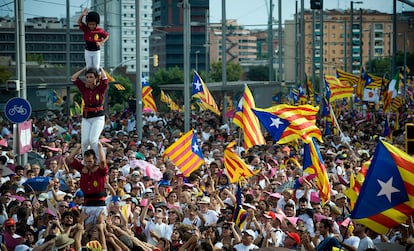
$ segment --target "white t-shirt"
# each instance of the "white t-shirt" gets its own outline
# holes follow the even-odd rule
[[[206,213],[202,213],[204,217],[205,221],[205,226],[214,225],[216,224],[219,218],[218,213],[216,211],[212,210],[208,210]]]
[[[375,248],[375,246],[371,238],[367,236],[362,239],[360,239],[360,240],[357,251],[364,251],[368,248]]]
[[[355,249],[359,249],[358,248],[360,242],[360,238],[356,236],[350,236],[350,237],[344,240],[344,244],[346,244],[355,248]]]
[[[259,247],[253,244],[248,245],[250,246],[245,246],[245,245],[241,243],[234,246],[234,248],[238,251],[248,251],[254,249],[258,249]]]
[[[171,240],[172,229],[166,224],[165,223],[157,224],[153,222],[149,222],[147,221],[145,230],[144,231],[144,235],[145,233],[147,239],[147,243],[151,244],[152,245],[156,245],[157,243],[157,241],[153,238],[151,236],[150,231],[154,231],[159,237]]]

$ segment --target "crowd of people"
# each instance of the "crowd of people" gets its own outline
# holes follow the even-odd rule
[[[226,122],[208,111],[191,113],[191,128],[195,131],[205,162],[187,177],[169,160],[163,156],[164,151],[184,134],[184,118],[181,112],[144,113],[141,139],[137,133],[135,115],[129,110],[110,115],[104,108],[104,98],[108,88],[108,80],[105,72],[100,66],[99,49],[108,39],[108,33],[99,26],[99,14],[85,9],[77,21],[84,34],[86,67],[73,74],[72,81],[79,90],[85,103],[82,116],[66,117],[59,116],[32,118],[32,155],[38,157],[27,162],[14,155],[12,129],[12,124],[4,120],[0,124],[1,137],[0,142],[0,247],[2,251],[54,250],[58,251],[145,250],[173,251],[196,250],[231,250],[242,251],[280,247],[292,250],[315,250],[319,251],[346,250],[354,251],[379,250],[385,244],[399,245],[400,250],[411,250],[414,243],[412,217],[386,234],[381,234],[350,218],[351,209],[346,191],[350,186],[350,180],[372,156],[376,146],[376,139],[383,135],[386,115],[378,108],[370,109],[365,105],[350,107],[346,103],[339,104],[336,113],[340,122],[334,130],[328,130],[319,118],[318,124],[325,136],[319,145],[330,182],[330,200],[323,204],[314,177],[304,179],[303,166],[303,143],[297,142],[287,145],[278,145],[267,132],[263,132],[267,144],[244,149],[242,131],[233,125],[230,119]],[[241,178],[237,184],[231,183],[223,158],[224,148],[233,141],[237,142],[236,151],[256,175],[246,179]],[[404,123],[413,122],[411,113],[406,112],[391,117],[390,126],[394,129],[392,144],[404,150]]]
[[[303,176],[302,159],[303,147],[300,143],[296,145],[279,145],[264,131],[267,144],[243,150],[240,129],[233,126],[230,122],[223,124],[220,118],[209,112],[193,113],[191,123],[195,131],[204,156],[205,164],[185,178],[174,164],[162,157],[162,152],[183,134],[183,114],[176,112],[144,114],[143,136],[140,141],[131,120],[134,115],[127,111],[107,117],[97,148],[82,149],[80,130],[83,117],[73,117],[65,119],[33,119],[33,150],[43,161],[18,164],[12,148],[3,146],[0,152],[0,162],[2,173],[0,193],[0,222],[2,226],[1,245],[3,250],[232,250],[251,250],[261,248],[282,247],[294,250],[331,250],[336,247],[346,250],[380,250],[380,243],[397,243],[408,249],[414,243],[412,237],[412,219],[391,230],[387,235],[381,235],[349,218],[351,212],[345,190],[349,188],[349,178],[352,172],[357,173],[364,162],[370,159],[376,146],[374,135],[382,135],[384,125],[381,112],[349,112],[343,108],[340,116],[342,135],[325,136],[320,148],[329,177],[331,188],[331,200],[323,204],[314,180],[304,179],[299,188],[295,179]],[[231,184],[223,163],[223,155],[226,145],[234,140],[238,142],[237,151],[252,170],[261,170],[256,175],[237,184]],[[134,164],[138,159],[157,167],[163,176],[156,179]],[[238,186],[241,190],[242,206],[246,211],[243,223],[236,222],[234,216],[237,206],[236,197]],[[28,180],[37,177],[48,177],[49,183],[41,190],[25,185]],[[12,143],[11,124],[3,120],[1,127],[2,137]],[[403,131],[394,134],[394,144],[403,147]],[[411,122],[409,114],[400,114],[399,123]],[[373,115],[377,119],[373,127]]]

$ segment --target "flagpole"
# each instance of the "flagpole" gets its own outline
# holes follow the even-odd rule
[[[335,114],[333,111],[333,109],[331,105],[332,104],[329,104],[331,116],[333,117],[335,125],[336,125],[341,136],[342,134],[343,136],[343,133],[340,127]],[[349,142],[345,141],[344,142],[345,144],[351,152],[353,154],[351,155],[357,156],[355,152],[353,150],[349,144]]]

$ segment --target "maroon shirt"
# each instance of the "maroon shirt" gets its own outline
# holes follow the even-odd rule
[[[74,85],[76,85],[81,93],[85,105],[84,109],[83,116],[87,118],[100,116],[104,115],[104,112],[102,108],[100,111],[89,111],[85,112],[85,111],[88,107],[92,107],[94,108],[103,106],[104,102],[105,95],[108,87],[108,83],[109,83],[108,79],[101,79],[99,84],[96,88],[92,89],[86,87],[84,82],[79,78],[77,78],[74,82],[73,80]]]
[[[84,35],[85,47],[86,50],[91,51],[95,51],[100,50],[100,48],[96,43],[96,42],[100,42],[104,40],[108,35],[108,33],[104,29],[100,27],[96,27],[95,30],[90,30],[86,24],[82,23],[82,25],[78,28],[83,31]]]
[[[75,158],[71,164],[70,162],[70,166],[76,170],[80,172],[81,176],[80,181],[80,187],[84,194],[85,194],[85,198],[88,198],[88,194],[89,195],[104,193],[105,191],[105,185],[108,173],[108,167],[106,164],[102,169],[102,165],[101,167],[97,169],[97,171],[91,173],[85,172],[83,171],[84,167],[80,160]],[[99,197],[101,196],[96,196]]]

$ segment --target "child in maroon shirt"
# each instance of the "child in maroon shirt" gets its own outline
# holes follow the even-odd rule
[[[109,38],[109,34],[102,28],[98,26],[100,21],[100,15],[96,12],[90,12],[86,9],[84,9],[81,15],[78,20],[79,28],[83,31],[84,35],[85,47],[85,60],[87,69],[92,68],[99,70],[100,68],[100,48]],[[86,17],[86,24],[82,20],[85,15]]]

